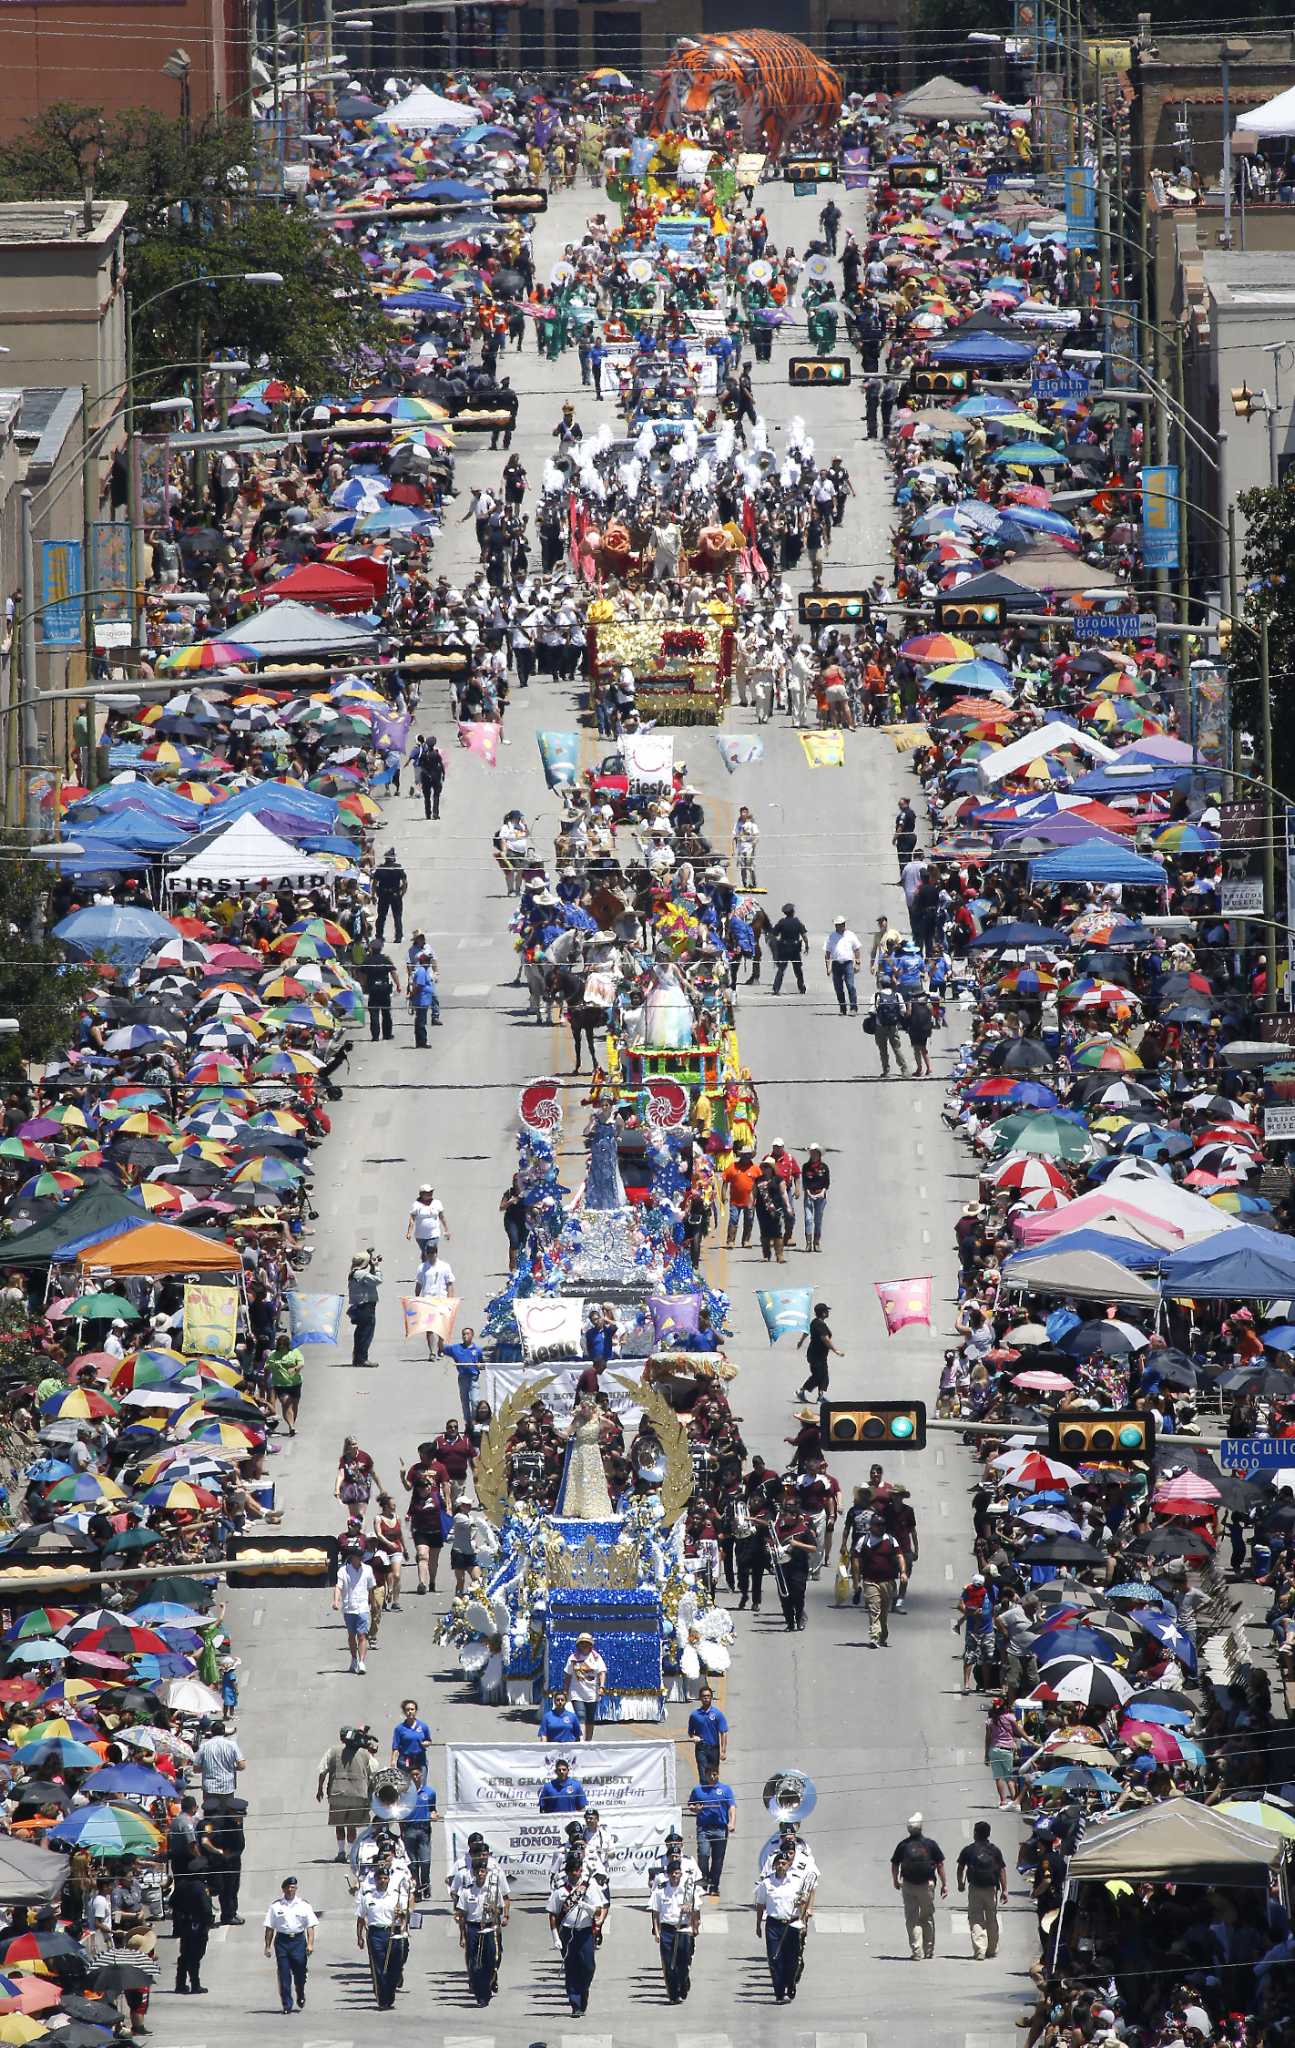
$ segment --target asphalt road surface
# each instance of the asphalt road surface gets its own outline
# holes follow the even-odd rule
[[[348,1675],[344,1636],[322,1593],[233,1594],[230,1620],[245,1667],[238,1732],[250,1761],[242,1927],[214,1934],[202,2002],[159,1991],[149,2017],[160,2048],[203,2048],[289,2032],[308,2048],[385,2040],[523,2048],[530,2043],[709,2048],[776,2041],[814,2048],[920,2041],[929,2048],[1010,2048],[1033,1944],[1033,1914],[1016,1877],[999,1958],[975,1969],[956,1892],[939,1911],[937,1958],[911,1963],[888,1858],[914,1808],[954,1862],[976,1818],[995,1813],[978,1702],[963,1699],[952,1616],[969,1557],[968,1462],[953,1436],[940,1436],[926,1452],[890,1461],[914,1495],[922,1544],[907,1614],[893,1618],[888,1651],[867,1652],[861,1610],[833,1607],[830,1571],[810,1587],[806,1632],[789,1640],[774,1604],[740,1617],[726,1699],[738,1824],[719,1905],[707,1901],[688,2003],[668,2009],[644,1909],[618,1901],[610,1918],[586,2019],[570,2019],[540,1900],[515,1907],[497,2000],[483,2012],[469,1999],[452,1922],[440,1908],[445,1857],[434,1839],[435,1917],[413,1936],[406,1994],[379,2020],[355,1938],[353,1910],[314,1786],[318,1761],[343,1722],[370,1719],[384,1749],[402,1695],[415,1694],[438,1740],[533,1740],[529,1717],[477,1704],[451,1656],[429,1639],[446,1597],[406,1598],[361,1677]],[[394,1488],[399,1459],[458,1410],[453,1372],[401,1338],[397,1298],[414,1276],[404,1219],[418,1182],[433,1179],[449,1214],[449,1256],[472,1323],[507,1267],[497,1202],[514,1163],[516,1090],[529,1076],[570,1071],[568,1033],[530,1023],[506,929],[509,908],[489,840],[506,807],[524,806],[547,852],[558,807],[544,789],[534,731],[575,724],[571,691],[546,683],[514,695],[497,770],[445,744],[451,766],[439,824],[408,796],[390,800],[384,834],[411,871],[410,911],[439,952],[445,1029],[420,1053],[401,1007],[393,1045],[358,1043],[320,1171],[312,1285],[342,1288],[351,1254],[374,1244],[386,1261],[373,1372],[352,1373],[341,1352],[309,1351],[301,1432],[272,1462],[288,1531],[335,1530],[334,1475],[342,1434],[352,1428]],[[761,875],[774,905],[793,900],[812,934],[808,995],[742,992],[739,1041],[761,1094],[760,1139],[823,1144],[834,1177],[821,1256],[791,1253],[779,1281],[814,1284],[846,1357],[833,1363],[834,1394],[934,1394],[952,1290],[951,1234],[967,1170],[940,1123],[942,1051],[934,1081],[880,1080],[873,1041],[837,1012],[822,962],[822,936],[840,911],[865,941],[880,909],[903,917],[889,835],[897,796],[912,780],[884,732],[850,735],[844,771],[810,770],[785,719],[765,728],[765,760],[729,779],[706,731],[680,740],[717,844],[726,845],[735,802],[750,801],[762,829]],[[758,1794],[770,1772],[792,1764],[813,1776],[820,1800],[806,1831],[824,1875],[796,2005],[775,2008],[750,1908],[756,1853],[771,1828]],[[757,401],[772,427],[801,412],[821,452],[844,454],[857,491],[830,558],[826,586],[859,582],[884,564],[891,504],[883,456],[863,435],[861,394],[790,390],[785,339],[756,374]],[[707,1270],[733,1297],[736,1408],[748,1445],[775,1464],[793,1431],[796,1355],[767,1346],[754,1295],[770,1278],[757,1253],[710,1250]],[[524,397],[516,441],[535,489],[563,397],[589,432],[609,410],[578,389],[575,356],[541,363],[529,339],[507,366]],[[260,1922],[287,1871],[323,1916],[305,2013],[283,2026]],[[933,1272],[937,1328],[886,1339],[872,1282]],[[504,458],[465,438],[457,501],[436,558],[452,575],[470,571],[473,529],[460,523],[472,483],[497,480]],[[585,188],[557,199],[536,236],[541,275],[602,196]],[[810,239],[820,203],[775,186],[763,191],[775,242]],[[569,1083],[563,1149],[579,1147],[581,1083]],[[448,743],[452,729],[436,691],[417,720]],[[837,1459],[845,1503],[869,1460]],[[1005,1814],[994,1835],[1013,1865],[1019,1822]],[[861,195],[839,194],[848,223],[861,227]],[[680,1743],[682,1797],[693,1779],[690,1746]],[[665,1731],[682,1738],[686,1709],[673,1708]],[[734,708],[727,729],[748,730],[754,714]],[[160,1982],[172,1983],[167,1941]]]

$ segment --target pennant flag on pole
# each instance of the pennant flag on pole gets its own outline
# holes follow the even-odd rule
[[[811,768],[824,767],[843,767],[845,755],[845,733],[839,730],[822,731],[802,731],[798,735],[808,763]]]
[[[758,1290],[757,1295],[758,1304],[767,1329],[771,1346],[777,1343],[783,1335],[807,1332],[810,1326],[813,1297],[812,1289],[806,1287],[798,1289],[774,1290]]]
[[[493,723],[473,722],[461,722],[458,727],[460,742],[467,750],[479,754],[492,769],[496,764],[501,727]]]
[[[344,1303],[341,1294],[319,1294],[290,1291],[286,1297],[292,1341],[296,1345],[336,1344],[339,1340]]]
[[[578,774],[579,736],[574,732],[541,731],[536,734],[547,786],[552,789],[575,783]]]
[[[764,743],[760,739],[750,736],[715,734],[716,744],[727,771],[732,775],[738,767],[761,761],[764,757]]]
[[[432,1333],[446,1342],[452,1335],[461,1299],[453,1296],[435,1297],[400,1297],[405,1336]]]
[[[874,1282],[889,1335],[893,1336],[908,1324],[931,1325],[932,1275],[894,1281]]]

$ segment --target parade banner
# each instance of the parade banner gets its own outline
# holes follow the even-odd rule
[[[674,769],[673,750],[674,743],[672,734],[655,732],[622,734],[620,745],[631,792],[638,793],[646,790],[667,789],[672,785]]]
[[[400,1297],[405,1336],[428,1334],[437,1336],[444,1342],[452,1336],[461,1300],[456,1296]]]
[[[845,190],[853,190],[867,187],[869,179],[871,151],[869,147],[845,149],[842,154],[842,182]]]
[[[708,148],[684,147],[679,150],[676,177],[677,184],[691,186],[700,186],[705,179],[712,153]]]
[[[579,758],[579,734],[574,732],[541,731],[536,735],[547,786],[551,789],[574,784],[578,778]]]
[[[498,724],[481,722],[461,722],[458,727],[460,743],[466,750],[477,754],[492,768],[496,766],[500,732]]]
[[[492,1859],[503,1868],[513,1895],[538,1896],[547,1894],[567,1846],[566,1826],[572,1815],[565,1813],[542,1815],[535,1812],[500,1812],[490,1811],[489,1836]],[[680,1827],[681,1811],[677,1805],[617,1814],[602,1827],[601,1843],[609,1874],[618,1896],[630,1891],[645,1893],[649,1888],[648,1871],[663,1861],[665,1838],[670,1829]],[[445,1812],[443,1830],[448,1872],[466,1856],[468,1835],[480,1829],[481,1814]]]
[[[734,774],[739,766],[748,765],[761,761],[764,757],[764,742],[756,738],[744,736],[716,734],[716,744],[723,762],[729,774]]]
[[[239,1295],[237,1288],[224,1285],[189,1281],[184,1288],[181,1350],[187,1354],[204,1354],[223,1359],[233,1357],[236,1351]]]
[[[1076,250],[1088,250],[1097,247],[1097,202],[1098,192],[1096,167],[1091,164],[1072,164],[1064,167],[1064,183],[1067,247]]]
[[[339,1342],[344,1299],[340,1294],[318,1294],[289,1291],[286,1298],[291,1338],[295,1345],[330,1345]]]
[[[568,1757],[589,1801],[604,1820],[611,1814],[670,1806],[677,1802],[674,1742],[666,1740],[639,1740],[610,1743],[503,1743],[495,1745],[446,1744],[445,1800],[456,1815],[493,1815],[498,1812],[536,1810],[541,1786],[551,1778],[556,1757]]]
[[[845,750],[845,733],[839,730],[801,731],[798,735],[808,763],[811,768],[828,767],[840,768],[844,766]]]
[[[796,1289],[757,1291],[757,1301],[768,1332],[771,1346],[776,1344],[783,1335],[807,1332],[810,1326],[813,1298],[813,1289],[807,1287]]]
[[[679,1297],[652,1297],[648,1303],[653,1322],[658,1345],[669,1345],[677,1338],[695,1334],[699,1326],[700,1295],[692,1294]]]
[[[48,647],[74,647],[82,644],[84,623],[82,603],[83,579],[82,542],[70,540],[45,540],[40,545],[42,601],[36,621],[41,642]]]
[[[635,1428],[642,1411],[634,1397],[618,1383],[622,1377],[632,1380],[636,1386],[641,1382],[644,1360],[616,1358],[604,1374],[600,1392],[606,1397],[608,1409],[620,1420],[623,1428]],[[477,1395],[488,1402],[493,1413],[497,1413],[503,1401],[535,1376],[534,1369],[523,1365],[487,1365],[482,1366]],[[544,1391],[543,1400],[558,1423],[566,1425],[574,1411],[577,1385],[582,1367],[554,1368],[554,1383]]]
[[[909,1324],[931,1325],[932,1276],[921,1276],[896,1281],[873,1282],[890,1336],[894,1335]]]
[[[1171,465],[1143,467],[1140,473],[1142,501],[1141,547],[1145,566],[1152,569],[1176,568],[1179,560],[1178,467]]]
[[[513,1311],[521,1338],[524,1357],[529,1366],[582,1360],[584,1356],[583,1335],[584,1299],[577,1297],[544,1297],[514,1301]]]

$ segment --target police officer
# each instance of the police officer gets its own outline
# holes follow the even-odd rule
[[[870,376],[865,389],[865,413],[867,437],[871,439],[877,438],[880,397],[880,389],[878,380]]]
[[[673,2004],[686,2000],[690,1989],[690,1969],[700,1922],[697,1882],[683,1873],[681,1852],[675,1848],[667,1851],[665,1871],[656,1876],[648,1901],[652,1936],[658,1945],[669,2002]]]
[[[781,1848],[775,1854],[771,1874],[758,1880],[754,1896],[757,1940],[763,1931],[768,1965],[776,2003],[794,2000],[803,1964],[803,1950],[813,1911],[812,1890],[804,1879],[798,1883],[792,1874],[792,1855]]]
[[[582,1858],[573,1852],[566,1855],[563,1879],[554,1885],[548,1899],[549,1922],[554,1942],[562,1954],[565,1986],[573,2017],[585,2014],[596,1965],[596,1946],[609,1905],[605,1891],[583,1867]]]
[[[394,990],[401,988],[398,971],[378,940],[374,939],[369,944],[360,967],[360,976],[365,991],[371,1039],[375,1043],[381,1038],[390,1041],[393,1037],[392,1000]]]
[[[376,935],[379,945],[384,940],[387,916],[394,918],[394,937],[398,943],[403,937],[403,901],[408,885],[408,874],[399,861],[394,848],[389,848],[373,872],[373,883],[377,914]]]
[[[479,2006],[487,2006],[498,1987],[498,1969],[502,1954],[502,1932],[509,1919],[510,1897],[506,1875],[492,1863],[484,1843],[470,1853],[468,1874],[454,1894],[454,1912],[465,1954],[469,1986]]]
[[[802,962],[808,945],[807,929],[796,915],[794,903],[783,904],[781,917],[770,929],[771,950],[775,965],[773,994],[780,994],[787,967],[791,967],[799,993],[806,993]]]

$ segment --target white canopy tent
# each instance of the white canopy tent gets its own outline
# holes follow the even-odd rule
[[[184,893],[191,889],[224,884],[239,885],[287,881],[304,888],[321,882],[334,883],[341,871],[333,861],[308,853],[271,831],[251,812],[238,817],[202,851],[169,874],[166,886],[171,894]]]
[[[1062,746],[1072,746],[1096,761],[1106,763],[1116,759],[1117,751],[1092,735],[1055,720],[1009,744],[978,764],[982,781],[989,783],[999,781]]]
[[[1295,135],[1295,86],[1291,86],[1270,100],[1238,117],[1234,126],[1239,133],[1263,137],[1282,137]]]
[[[375,125],[411,132],[429,132],[440,129],[473,127],[480,117],[474,110],[458,102],[452,101],[424,86],[419,86],[377,118]]]

